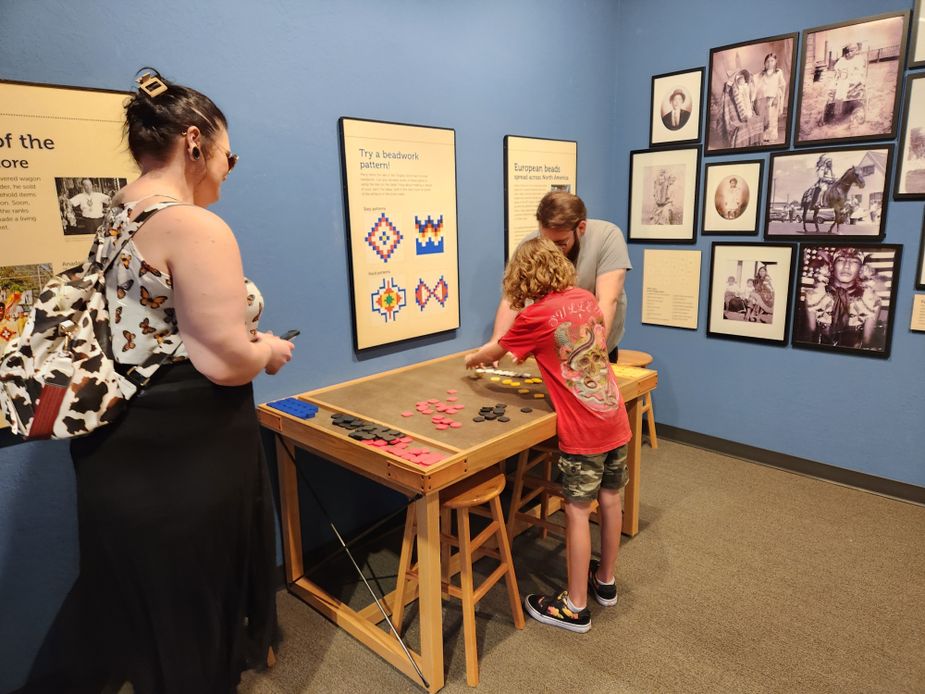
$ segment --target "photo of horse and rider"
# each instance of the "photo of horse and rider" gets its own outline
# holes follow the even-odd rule
[[[771,156],[770,190],[765,221],[765,238],[787,238],[804,240],[811,237],[875,240],[883,238],[885,210],[888,196],[888,182],[893,149],[891,144],[875,147],[856,147],[833,150],[817,150],[777,154]]]

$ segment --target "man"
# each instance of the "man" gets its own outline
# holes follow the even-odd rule
[[[817,181],[814,189],[812,202],[809,208],[815,208],[818,202],[820,206],[825,206],[825,200],[824,196],[830,185],[836,181],[833,169],[833,163],[831,158],[823,154],[817,159],[816,169]]]
[[[594,293],[602,312],[610,361],[616,363],[619,343],[623,336],[627,302],[624,286],[626,272],[632,268],[626,244],[619,228],[610,222],[588,219],[585,204],[576,194],[555,191],[546,194],[539,204],[536,216],[539,224],[539,231],[528,236],[525,240],[541,235],[554,243],[577,269],[577,286]],[[502,297],[496,314],[492,336],[487,344],[496,343],[511,327],[518,312],[511,308],[506,299]]]
[[[682,108],[685,100],[685,95],[682,90],[677,89],[669,96],[669,102],[672,110],[662,116],[662,120],[665,127],[673,131],[684,127],[688,121],[691,112]]]
[[[94,234],[101,223],[106,209],[112,198],[102,193],[94,191],[93,184],[90,179],[84,178],[81,183],[83,192],[77,194],[69,200],[70,205],[80,211],[77,234]]]

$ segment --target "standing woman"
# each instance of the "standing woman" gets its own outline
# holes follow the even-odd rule
[[[256,419],[251,382],[261,371],[274,374],[291,358],[292,343],[255,329],[263,303],[259,290],[243,276],[241,255],[232,231],[220,217],[205,209],[219,199],[221,185],[238,159],[231,153],[226,117],[209,98],[192,89],[168,82],[155,73],[140,77],[141,88],[125,103],[128,146],[142,173],[118,193],[99,233],[112,254],[135,225],[142,225],[107,274],[107,295],[113,339],[112,352],[124,370],[169,358],[119,420],[71,443],[77,486],[81,570],[66,611],[76,615],[78,642],[51,643],[54,658],[66,657],[61,691],[94,691],[130,682],[136,694],[233,693],[244,669],[265,667],[276,639],[274,507]]]
[[[762,140],[766,143],[776,143],[779,138],[779,116],[786,89],[786,81],[782,71],[778,66],[777,54],[770,53],[765,56],[764,63],[764,68],[756,77],[756,89],[755,108],[756,112],[763,116],[765,127]]]

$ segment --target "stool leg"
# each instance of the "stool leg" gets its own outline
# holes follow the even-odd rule
[[[475,608],[473,582],[473,560],[470,542],[471,542],[468,508],[461,508],[457,510],[458,530],[458,537],[460,545],[460,561],[461,573],[460,577],[463,618],[467,684],[474,687],[478,685],[479,679],[475,616]]]
[[[658,448],[658,444],[655,424],[653,404],[651,391],[645,395],[647,406],[647,422],[651,448],[656,449]]]
[[[540,516],[544,521],[548,520],[549,512],[549,494],[546,490],[541,495],[541,501]],[[552,463],[553,455],[548,453],[546,459],[543,464],[544,468],[544,479],[551,480],[552,476]],[[549,535],[548,529],[544,526],[541,531],[541,539],[547,539]]]
[[[415,511],[413,503],[407,510],[402,542],[402,546],[397,574],[396,587],[393,597],[391,616],[393,625],[398,633],[402,634],[402,622],[405,603],[405,593],[407,585],[407,573],[410,566],[415,534]]]
[[[493,519],[499,524],[498,538],[501,561],[507,566],[505,577],[510,605],[514,624],[517,629],[524,629],[525,622],[517,583],[512,555],[505,528],[500,499],[495,496],[490,502]]]
[[[449,585],[452,574],[450,570],[452,549],[450,544],[441,540],[441,571],[442,581]],[[441,511],[441,534],[452,534],[452,509],[443,508]]]
[[[517,516],[520,510],[521,498],[523,491],[523,480],[526,465],[529,459],[529,449],[522,452],[518,455],[510,509],[508,517],[507,530],[509,544],[513,544],[513,539],[516,533],[517,520]]]

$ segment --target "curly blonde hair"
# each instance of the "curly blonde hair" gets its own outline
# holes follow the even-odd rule
[[[526,300],[538,300],[550,293],[563,291],[575,285],[576,277],[575,268],[553,242],[541,237],[523,242],[517,249],[507,265],[502,283],[504,294],[513,309],[520,310],[524,308]]]

